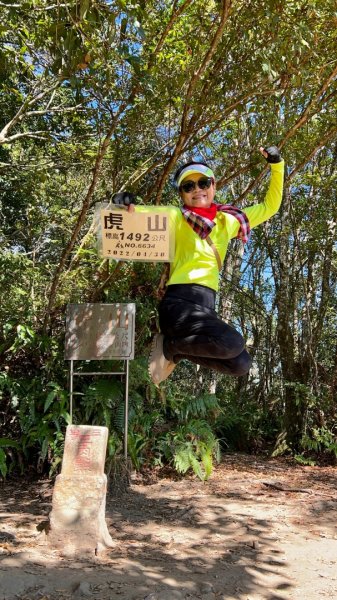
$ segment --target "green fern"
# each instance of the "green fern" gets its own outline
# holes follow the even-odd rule
[[[85,395],[85,399],[89,401],[97,402],[102,403],[106,406],[112,406],[121,400],[123,396],[123,384],[119,381],[115,379],[101,379],[92,383],[88,388]]]
[[[4,449],[3,451],[1,447],[0,449],[0,472],[3,478],[5,478],[7,474],[6,453],[5,455]]]
[[[307,466],[315,466],[316,464],[316,463],[313,459],[306,457],[302,454],[295,454],[294,457],[295,461],[299,464]]]
[[[192,444],[185,444],[177,448],[174,457],[174,466],[179,473],[185,474],[190,469],[192,469],[196,476],[203,481],[207,480],[211,474],[213,469],[212,453],[209,449],[207,452],[203,452],[201,455],[197,454]]]
[[[333,454],[337,458],[337,445],[336,438],[332,431],[324,427],[319,428],[313,428],[309,434],[303,436],[301,442],[301,446],[304,451],[309,451],[313,452],[317,454],[321,454],[329,452]]]
[[[206,480],[211,476],[213,469],[212,451],[211,449],[207,449],[206,451],[201,454],[201,459],[204,470],[205,475],[204,478]]]
[[[177,471],[184,474],[191,468],[196,476],[203,481],[207,480],[211,475],[213,468],[213,459],[218,459],[220,451],[219,448],[219,443],[212,432],[208,423],[202,420],[193,420],[179,428],[177,432],[173,435],[171,450],[173,453],[173,464]],[[167,452],[168,446],[165,447]]]
[[[203,481],[206,479],[205,474],[202,468],[202,463],[197,459],[196,455],[192,452],[190,456],[190,464],[194,472],[199,479]]]
[[[99,379],[89,385],[79,403],[80,418],[83,422],[87,423],[104,425],[110,428],[116,413],[116,411],[123,402],[123,396],[124,390],[122,382],[115,379]]]
[[[144,460],[143,451],[147,444],[147,440],[140,434],[130,431],[128,437],[128,452],[131,459],[133,465],[136,470],[139,470]]]
[[[183,474],[187,472],[191,465],[190,461],[191,449],[191,445],[187,444],[176,448],[174,455],[174,466],[178,472]]]
[[[125,407],[124,403],[122,403],[114,410],[114,414],[112,420],[114,426],[116,430],[120,432],[124,431],[125,421]]]
[[[212,394],[205,395],[191,398],[186,402],[182,405],[180,413],[183,420],[187,420],[190,416],[195,417],[206,417],[211,413],[218,412],[221,410],[219,405],[218,398]]]

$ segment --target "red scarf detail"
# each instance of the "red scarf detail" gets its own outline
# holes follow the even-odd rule
[[[213,202],[210,207],[189,207],[185,205],[184,204],[184,208],[202,217],[205,217],[210,220],[213,221],[217,213],[217,205]]]

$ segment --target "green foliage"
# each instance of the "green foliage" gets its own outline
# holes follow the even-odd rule
[[[336,342],[333,333],[337,329],[336,228],[336,75],[333,60],[336,44],[336,8],[333,0],[308,2],[254,2],[249,11],[243,0],[234,3],[212,56],[208,53],[221,15],[222,2],[195,0],[180,12],[182,2],[91,2],[84,0],[51,4],[46,11],[43,1],[27,0],[19,6],[3,3],[0,18],[0,285],[3,292],[0,307],[0,435],[18,445],[0,446],[0,472],[57,469],[62,453],[64,430],[69,420],[67,368],[63,360],[65,306],[71,302],[137,302],[136,359],[130,366],[129,448],[136,468],[169,463],[183,473],[190,470],[207,479],[218,440],[232,448],[255,452],[273,446],[281,432],[285,431],[283,451],[303,452],[303,456],[335,455]],[[267,183],[260,177],[264,165],[256,149],[267,143],[280,143],[287,164],[286,191],[281,211],[267,225],[254,230],[243,258],[238,243],[230,246],[219,296],[219,307],[249,341],[254,366],[247,382],[197,373],[194,365],[181,364],[159,393],[149,381],[146,364],[151,336],[157,327],[156,297],[161,265],[107,262],[98,256],[92,223],[96,204],[115,191],[130,189],[146,204],[179,202],[169,180],[177,162],[198,156],[210,159],[218,179],[219,199],[244,205],[263,199]],[[121,452],[124,422],[123,383],[117,379],[76,381],[74,422],[108,425],[110,433],[108,457]]]
[[[215,437],[210,426],[206,421],[199,419],[192,419],[184,424],[179,426],[174,430],[169,432],[160,438],[157,443],[158,459],[161,463],[163,457],[181,473],[185,473],[191,469],[203,481],[209,478],[213,469],[213,459],[220,460],[220,453],[219,442]]]
[[[218,398],[213,394],[203,394],[198,396],[193,397],[189,397],[180,404],[179,409],[179,415],[182,420],[186,421],[195,416],[202,417],[215,418],[217,414],[221,411]]]
[[[141,467],[144,461],[143,451],[149,441],[145,438],[143,434],[131,431],[128,437],[128,453],[131,459],[133,466],[136,470],[140,470]]]
[[[79,401],[76,412],[76,421],[84,423],[88,423],[107,426],[109,429],[113,424],[119,430],[123,429],[124,423],[123,413],[121,413],[123,394],[123,386],[122,382],[112,377],[108,379],[98,378],[86,387],[83,392],[79,392]]]
[[[333,457],[335,464],[337,459],[337,437],[333,432],[325,427],[321,427],[319,428],[313,428],[310,433],[303,436],[301,442],[301,448],[306,460],[313,460],[313,457],[324,458],[329,458]],[[298,456],[296,458],[298,461]]]
[[[243,403],[243,406],[239,406],[235,397],[233,398],[228,398],[224,408],[216,423],[216,429],[223,444],[231,450],[238,450],[247,452],[258,452],[264,449],[269,449],[281,427],[281,423],[276,411],[266,411],[257,403],[246,398]]]
[[[306,457],[302,454],[295,454],[294,457],[295,460],[298,464],[306,466],[314,466],[316,465],[316,461],[310,458]]]
[[[63,386],[51,377],[52,370],[55,377],[59,375],[58,368],[58,345],[46,336],[39,336],[29,323],[19,324],[6,321],[3,328],[3,341],[2,348],[7,363],[0,375],[0,404],[2,412],[2,421],[0,427],[0,432],[11,432],[11,444],[4,444],[12,450],[6,455],[10,471],[17,470],[22,472],[27,468],[36,469],[39,473],[47,469],[51,472],[55,470],[61,459],[64,439],[64,427],[69,423],[68,402],[68,395]],[[45,352],[45,360],[41,370],[41,352]]]
[[[0,472],[3,478],[5,478],[8,472],[7,461],[6,449],[11,448],[19,448],[18,444],[14,441],[10,439],[6,438],[0,438]]]

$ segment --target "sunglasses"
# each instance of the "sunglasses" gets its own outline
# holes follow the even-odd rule
[[[197,186],[202,190],[209,189],[211,185],[213,182],[213,178],[209,177],[203,177],[196,181],[187,181],[181,184],[179,188],[181,192],[182,191],[186,193],[189,193],[195,190]]]

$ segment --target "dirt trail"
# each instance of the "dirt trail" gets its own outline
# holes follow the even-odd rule
[[[110,532],[116,542],[116,547],[99,556],[84,560],[62,558],[48,546],[42,523],[50,512],[52,482],[25,483],[21,481],[4,484],[0,489],[0,600],[60,600],[72,598],[89,598],[103,600],[284,600],[317,600],[321,598],[337,599],[336,468],[294,467],[284,461],[232,455],[226,457],[206,484],[192,478],[176,481],[161,479],[146,485],[140,480],[134,481],[129,491],[121,497],[108,497],[106,516]]]

